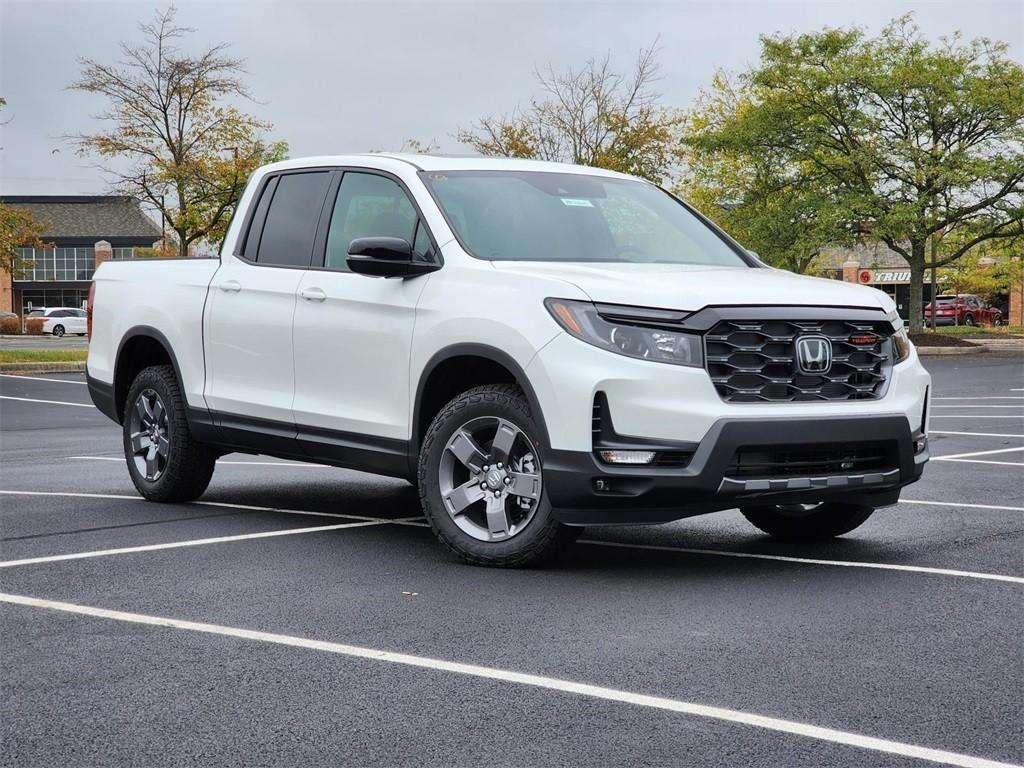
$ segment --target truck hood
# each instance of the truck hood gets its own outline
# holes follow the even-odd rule
[[[499,270],[559,280],[575,286],[595,302],[693,311],[712,305],[785,305],[855,307],[891,311],[895,306],[883,292],[867,287],[835,280],[809,277],[770,268],[721,267],[698,265],[613,263],[613,264],[493,261],[494,267]]]

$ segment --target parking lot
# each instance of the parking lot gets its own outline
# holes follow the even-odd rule
[[[1024,762],[1024,547],[1024,365],[1020,356],[993,354],[925,360],[934,378],[930,463],[923,480],[853,533],[826,544],[789,545],[764,538],[734,510],[657,527],[589,529],[562,562],[542,570],[506,571],[463,566],[441,549],[420,517],[416,493],[408,483],[336,469],[240,455],[223,457],[206,496],[195,504],[155,505],[137,499],[121,457],[120,430],[91,407],[81,374],[0,379],[2,440],[0,594],[0,764],[19,766],[92,765],[485,765],[892,766],[934,764],[980,767]]]

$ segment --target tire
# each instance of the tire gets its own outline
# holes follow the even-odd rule
[[[993,319],[993,323],[992,323],[994,327],[998,327],[1003,325],[1003,321],[1001,316],[997,316]]]
[[[125,404],[123,423],[123,443],[126,461],[133,484],[145,499],[156,502],[187,502],[199,498],[209,485],[215,466],[217,455],[211,448],[193,439],[185,415],[185,403],[172,366],[164,365],[145,368],[136,377],[129,389]]]
[[[548,561],[579,534],[555,520],[543,485],[541,448],[536,437],[540,432],[521,389],[512,385],[485,385],[470,390],[453,399],[438,413],[425,434],[418,463],[418,484],[422,508],[431,527],[440,542],[468,564],[496,567],[528,567]],[[501,433],[508,449],[496,447]],[[496,463],[503,454],[507,461]],[[495,476],[503,471],[507,479]],[[458,455],[470,456],[463,461]]]
[[[866,521],[874,511],[873,507],[837,502],[825,502],[809,510],[796,508],[804,505],[775,505],[744,507],[740,509],[745,518],[760,530],[774,537],[791,540],[821,540],[836,537],[854,530]]]
[[[969,314],[965,316],[964,325],[973,327],[976,324],[973,316]]]
[[[54,337],[63,337],[65,334],[65,329],[63,325],[57,324],[59,325],[55,325],[51,332]]]

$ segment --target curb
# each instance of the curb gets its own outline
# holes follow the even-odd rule
[[[86,371],[86,361],[69,361],[67,362],[22,362],[0,363],[0,373],[9,374],[56,373],[77,373]]]
[[[988,347],[980,346],[960,347],[946,347],[938,346],[934,347],[918,346],[916,348],[918,356],[945,356],[975,354],[985,353],[990,351]]]

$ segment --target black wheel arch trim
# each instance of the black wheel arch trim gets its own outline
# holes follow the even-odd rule
[[[141,337],[149,338],[159,343],[166,353],[174,370],[178,383],[187,404],[186,414],[189,425],[197,439],[203,440],[211,437],[210,433],[215,427],[211,414],[207,409],[188,405],[180,368],[174,349],[164,334],[156,328],[148,325],[137,325],[126,331],[118,345],[114,366],[114,379],[111,385],[111,396],[116,414],[115,421],[120,424],[123,418],[122,403],[118,403],[116,396],[118,385],[117,373],[125,346],[133,339]],[[125,389],[131,385],[127,381]]]
[[[530,407],[531,413],[540,430],[539,438],[544,448],[550,447],[550,441],[542,409],[540,403],[523,367],[506,352],[491,346],[475,343],[459,343],[442,348],[430,358],[420,373],[414,404],[412,424],[412,438],[410,442],[410,460],[414,462],[418,459],[419,444],[423,437],[419,432],[422,402],[426,383],[440,364],[450,359],[460,357],[479,357],[503,366],[512,374],[517,385],[522,389]]]

